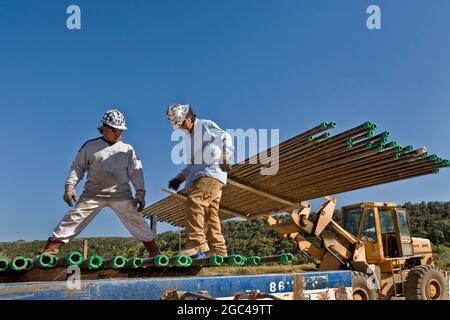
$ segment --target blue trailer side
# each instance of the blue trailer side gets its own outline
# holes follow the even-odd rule
[[[81,299],[96,300],[158,300],[164,297],[169,292],[181,291],[194,293],[205,292],[215,299],[231,299],[237,294],[248,290],[257,291],[283,299],[305,299],[309,300],[324,299],[352,299],[352,274],[349,270],[328,272],[295,273],[289,274],[270,274],[235,276],[187,277],[124,279],[94,280],[80,280],[80,288],[70,288],[76,283],[63,281],[18,283],[0,284],[0,299],[17,299],[38,300],[42,299],[63,300],[77,300]]]

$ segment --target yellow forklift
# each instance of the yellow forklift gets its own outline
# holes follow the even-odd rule
[[[325,201],[315,213],[311,213],[311,205],[291,211],[289,218],[278,218],[271,216],[267,218],[270,225],[280,234],[286,238],[296,242],[299,249],[317,263],[319,271],[352,270],[353,274],[353,298],[357,300],[369,300],[399,298],[403,297],[408,300],[449,300],[449,280],[447,272],[439,270],[435,265],[435,259],[432,253],[431,242],[427,239],[412,237],[408,218],[407,211],[393,203],[371,202],[355,204],[343,207],[343,221],[342,226],[333,220],[333,215],[336,204],[336,199],[331,197],[325,197]],[[318,240],[310,241],[304,237],[313,237]]]

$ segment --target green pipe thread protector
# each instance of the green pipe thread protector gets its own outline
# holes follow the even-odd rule
[[[27,258],[26,258],[22,256],[17,256],[11,261],[10,266],[12,270],[17,271],[21,271],[26,270],[27,266]]]
[[[321,126],[319,127],[324,129],[328,127],[329,123],[325,121],[326,122],[323,122],[319,125]]]
[[[432,174],[436,174],[439,173],[439,169],[434,169],[432,172]]]
[[[7,259],[0,259],[0,272],[6,271],[8,268],[10,264],[10,261]]]
[[[372,127],[372,123],[370,122],[366,122],[363,124],[363,128],[366,129],[371,129]]]
[[[143,263],[144,263],[144,259],[139,257],[135,257],[128,260],[128,265],[132,268],[138,268],[142,267]]]
[[[164,267],[170,264],[170,258],[168,256],[164,255],[157,255],[156,257],[155,255],[153,262],[154,260],[154,265],[160,267]]]
[[[323,135],[324,140],[326,138],[327,138],[331,137],[331,133],[329,132],[325,132]]]
[[[58,259],[56,256],[46,253],[42,253],[44,254],[39,255],[37,259],[36,264],[38,267],[45,268],[53,268],[57,265],[58,261]]]
[[[96,269],[100,268],[103,264],[103,260],[102,257],[93,255],[95,256],[89,256],[87,260],[87,264],[90,270],[91,269]]]
[[[293,254],[289,253],[285,253],[280,255],[280,263],[285,264],[291,264],[293,262],[293,258],[294,258]]]
[[[216,266],[221,266],[224,262],[224,257],[219,255],[210,256],[208,260],[211,265]]]
[[[384,138],[382,138],[379,140],[378,140],[380,144],[384,144],[388,142],[388,138],[382,137]]]
[[[385,145],[385,148],[393,148],[397,146],[397,142],[396,141],[392,141],[388,143]]]
[[[312,136],[308,137],[307,140],[308,142],[312,142],[314,139],[314,137]]]
[[[396,154],[393,156],[393,160],[399,160],[400,159],[400,155],[398,154]]]
[[[122,256],[115,256],[107,262],[110,265],[114,268],[121,269],[121,268],[125,268],[128,263],[128,259]]]
[[[26,261],[27,263],[25,271],[29,271],[34,268],[34,260],[30,258],[26,258]]]
[[[365,138],[366,137],[368,138],[373,137],[374,133],[374,132],[375,131],[371,130],[369,131],[365,134]]]
[[[394,149],[395,152],[400,152],[404,149],[400,146],[396,146]]]
[[[438,157],[437,161],[436,159],[436,163],[442,163],[443,159],[441,157]]]
[[[450,161],[446,159],[441,162],[446,166],[449,166],[450,165]]]
[[[252,256],[247,259],[247,264],[250,265],[259,265],[261,262],[261,257],[257,256]]]
[[[348,149],[349,149],[353,148],[353,144],[352,143],[348,143],[346,144],[347,148]]]
[[[65,261],[70,265],[80,266],[83,262],[83,256],[80,252],[74,251],[75,252],[70,252],[67,256],[66,254]]]
[[[373,147],[374,147],[374,143],[372,142],[370,142],[366,144],[366,148],[369,149]]]
[[[372,123],[371,128],[372,132],[373,131],[377,129],[377,125],[374,123]]]
[[[405,152],[412,152],[414,149],[415,148],[411,145],[407,145],[404,149]]]
[[[338,124],[334,121],[330,121],[332,122],[329,122],[327,127],[331,129],[336,127],[337,125]]]
[[[382,133],[383,137],[388,138],[390,136],[390,132],[389,131],[385,131]]]
[[[226,260],[228,264],[236,266],[242,266],[245,262],[245,261],[241,255],[229,255]]]
[[[438,156],[434,154],[432,155],[427,156],[427,159],[432,161],[436,161],[438,157],[436,157]]]
[[[173,258],[173,262],[175,266],[182,267],[187,267],[191,265],[192,263],[192,258],[188,256],[184,255],[178,255]]]
[[[354,138],[348,138],[346,141],[347,144],[353,144],[354,142]]]
[[[379,152],[382,152],[384,150],[385,146],[384,144],[380,144],[377,148],[378,153]]]

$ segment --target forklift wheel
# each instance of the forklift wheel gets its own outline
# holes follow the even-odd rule
[[[353,300],[377,300],[376,290],[371,286],[372,282],[367,274],[353,270],[352,274]]]
[[[410,270],[406,278],[405,285],[405,296],[406,300],[448,300],[449,297],[448,292],[448,282],[438,268],[428,265],[415,266]]]

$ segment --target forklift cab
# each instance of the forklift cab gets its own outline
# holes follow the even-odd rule
[[[359,240],[365,243],[366,255],[369,262],[378,262],[382,260],[396,258],[413,255],[412,242],[407,214],[405,209],[397,207],[396,203],[388,203],[373,202],[369,203],[361,203],[349,206],[343,207],[343,227],[352,234]]]

